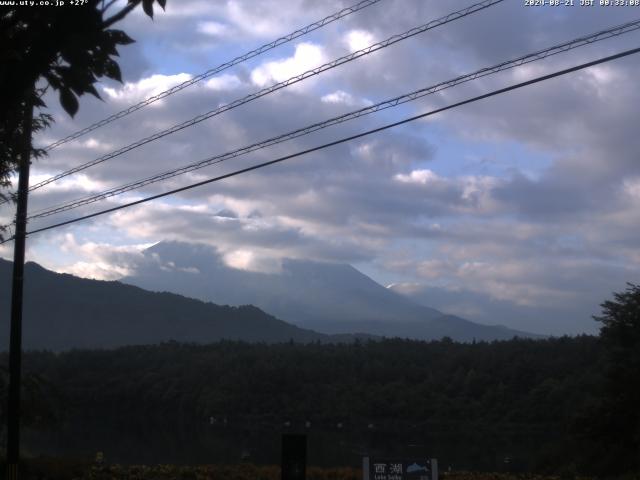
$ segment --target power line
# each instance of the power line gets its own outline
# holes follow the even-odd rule
[[[209,70],[177,85],[114,114],[84,128],[45,147],[46,152],[97,129],[114,121],[124,117],[157,101],[162,99],[223,71],[300,37],[325,26],[351,14],[375,4],[382,0],[363,0],[356,4],[343,9],[335,13],[257,48]]]
[[[108,190],[35,212],[28,219],[41,218],[89,204],[177,176],[209,166],[277,144],[312,133],[316,131],[411,101],[455,86],[473,80],[522,65],[536,61],[586,45],[633,31],[640,28],[640,19],[585,36],[542,50],[475,71],[471,73],[402,95],[320,122],[229,152],[211,157],[197,162]]]
[[[330,147],[344,143],[392,128],[407,123],[481,100],[534,84],[600,64],[628,56],[640,52],[639,47],[562,70],[503,88],[437,109],[376,128],[318,146],[245,168],[186,186],[107,209],[87,215],[30,231],[29,235],[64,226],[120,210],[185,191],[255,170]],[[6,244],[11,238],[1,242]]]
[[[63,178],[109,160],[146,144],[195,125],[203,121],[301,81],[362,57],[427,31],[462,18],[500,3],[505,0],[485,0],[475,4],[399,34],[394,35],[384,40],[334,60],[325,64],[253,93],[188,120],[135,142],[103,156],[44,180],[30,187],[30,192]]]

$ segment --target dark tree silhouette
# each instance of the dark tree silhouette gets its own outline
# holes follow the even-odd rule
[[[59,6],[35,5],[0,6],[0,124],[0,188],[9,186],[12,171],[19,170],[11,311],[9,377],[7,420],[7,477],[13,479],[18,478],[19,462],[20,419],[21,362],[22,283],[25,245],[29,167],[30,160],[45,152],[33,150],[32,133],[49,125],[52,117],[38,110],[45,106],[41,96],[49,88],[57,90],[62,108],[73,117],[79,108],[78,97],[88,93],[100,98],[94,85],[102,76],[121,81],[120,69],[114,58],[118,55],[117,47],[134,42],[124,31],[109,28],[141,4],[146,14],[152,17],[154,1],[164,8],[166,0],[132,0],[113,14],[108,10],[115,8],[116,0],[83,0],[76,5]],[[0,226],[0,239],[5,228]]]
[[[8,187],[11,173],[16,169],[20,151],[21,125],[27,105],[33,104],[38,110],[46,106],[40,99],[48,87],[58,91],[61,105],[72,117],[79,108],[78,97],[88,93],[100,98],[95,86],[99,78],[106,77],[121,81],[121,72],[115,59],[118,55],[118,46],[134,42],[124,31],[110,28],[140,4],[148,16],[152,17],[154,2],[164,9],[166,0],[129,0],[128,4],[117,11],[113,11],[115,0],[89,0],[82,5],[61,7],[0,6],[0,128],[0,189]],[[34,117],[33,127],[35,131],[47,127],[52,120],[50,116],[39,111]],[[32,149],[32,157],[39,157],[44,152]]]
[[[56,413],[54,409],[55,402],[59,402],[59,395],[57,389],[49,382],[40,375],[29,373],[23,379],[21,387],[22,409],[22,419],[23,425],[38,429],[42,425],[52,426],[57,425]],[[0,364],[0,451],[6,450],[6,418],[7,412],[5,408],[7,396],[9,373],[8,368]]]
[[[112,452],[127,439],[138,439],[126,445],[133,463],[142,451],[153,457],[152,463],[166,463],[184,437],[190,439],[181,463],[212,461],[211,437],[217,437],[221,443],[216,458],[221,463],[236,463],[246,437],[233,434],[250,431],[252,451],[262,451],[266,457],[288,421],[291,431],[307,431],[315,440],[314,455],[322,451],[327,467],[362,461],[355,452],[367,445],[389,455],[410,455],[409,445],[421,444],[446,464],[487,471],[526,469],[541,472],[560,472],[575,462],[582,450],[567,431],[573,416],[592,401],[593,380],[599,373],[602,346],[596,337],[581,336],[535,340],[514,339],[509,341],[463,344],[450,341],[419,342],[396,339],[348,344],[292,343],[287,341],[275,344],[222,341],[207,345],[172,343],[124,347],[114,350],[73,350],[61,353],[35,351],[25,354],[26,374],[36,374],[58,388],[59,398],[49,404],[62,427],[51,427],[61,435],[57,442],[82,444],[89,424],[106,451]],[[121,303],[115,291],[124,286],[112,282],[114,303]],[[168,296],[160,308],[169,311],[171,300]],[[507,454],[513,460],[509,466],[502,461]],[[231,307],[217,307],[223,316]],[[49,426],[43,421],[37,426],[44,431]],[[180,318],[187,318],[192,314],[186,310]]]
[[[602,454],[605,460],[604,465],[607,471],[616,473],[635,472],[640,471],[640,290],[640,285],[629,284],[625,292],[614,293],[614,299],[606,301],[602,304],[602,315],[594,318],[601,323],[600,336],[605,352],[605,359],[603,399],[599,409],[593,433],[597,438],[599,444],[603,445]]]

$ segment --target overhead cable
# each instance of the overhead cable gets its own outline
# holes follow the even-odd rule
[[[319,130],[409,102],[467,82],[536,61],[580,47],[640,29],[640,19],[636,20],[566,42],[488,67],[427,87],[322,121],[228,152],[210,157],[190,164],[107,190],[35,212],[27,218],[32,219],[45,217],[96,202],[209,166],[312,133]]]
[[[640,52],[640,48],[635,48],[596,60],[585,63],[503,88],[418,115],[414,116],[373,129],[308,149],[222,175],[135,201],[99,211],[94,213],[33,230],[27,233],[29,235],[57,228],[124,209],[195,188],[279,163],[291,159],[373,134],[404,124],[430,116],[455,108],[518,89],[590,67],[625,57]],[[1,243],[14,239],[9,238]]]
[[[30,187],[30,192],[63,178],[99,164],[166,136],[193,126],[203,121],[304,80],[392,45],[427,31],[462,18],[502,2],[505,0],[483,0],[483,1],[451,13],[445,16],[391,37],[317,67],[251,94],[223,105],[193,118],[130,144],[112,152],[44,180]]]
[[[84,128],[45,147],[46,152],[61,145],[73,140],[126,116],[151,104],[221,72],[229,68],[239,64],[316,30],[347,16],[377,3],[382,0],[363,0],[356,4],[343,9],[320,20],[312,23],[289,34],[272,41],[209,70],[179,84],[146,99]]]

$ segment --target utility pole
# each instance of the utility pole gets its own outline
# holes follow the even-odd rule
[[[22,337],[23,288],[27,211],[33,114],[34,87],[28,90],[25,100],[22,125],[22,142],[20,156],[15,231],[11,308],[9,364],[9,386],[7,428],[7,480],[18,480],[19,476],[20,444],[20,412]]]

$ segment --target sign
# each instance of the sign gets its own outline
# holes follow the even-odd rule
[[[438,480],[437,459],[388,459],[372,457],[363,457],[363,480]]]

